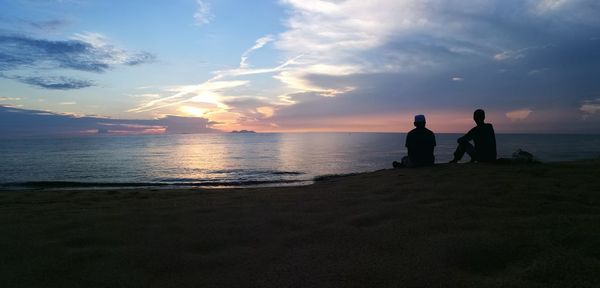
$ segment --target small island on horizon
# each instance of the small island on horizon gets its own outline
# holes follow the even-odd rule
[[[235,130],[231,131],[231,133],[257,133],[257,132],[250,130]]]

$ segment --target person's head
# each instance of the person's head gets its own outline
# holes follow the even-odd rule
[[[477,125],[483,124],[485,119],[485,114],[484,110],[480,109],[478,109],[474,111],[473,118]]]
[[[425,117],[424,115],[415,115],[414,120],[414,126],[418,128],[422,128],[425,127],[426,122]]]

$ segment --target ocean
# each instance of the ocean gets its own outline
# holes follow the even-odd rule
[[[220,187],[300,185],[312,183],[317,176],[372,171],[391,167],[392,161],[401,159],[406,152],[404,147],[405,133],[260,133],[256,134],[198,134],[176,135],[109,136],[43,137],[0,140],[0,189],[30,188],[131,187],[151,186],[162,187]],[[515,150],[520,148],[531,153],[543,162],[564,161],[600,157],[600,135],[497,134],[498,157],[510,157]],[[435,150],[436,163],[444,163],[450,160],[460,134],[436,134],[438,144]]]

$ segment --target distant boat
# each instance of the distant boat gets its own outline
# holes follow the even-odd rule
[[[235,130],[230,133],[256,133],[255,131],[247,130],[241,130],[237,131],[239,130]]]

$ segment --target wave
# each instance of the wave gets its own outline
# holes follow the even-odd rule
[[[181,188],[186,187],[202,187],[206,188],[213,187],[230,187],[267,186],[282,186],[286,184],[296,184],[309,183],[311,180],[233,180],[229,181],[221,181],[169,182],[170,183],[162,182],[87,182],[65,181],[38,181],[22,182],[6,183],[0,184],[0,190],[25,189],[45,189],[68,188],[134,188],[157,187],[177,187]]]

